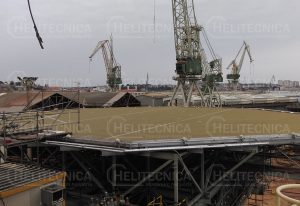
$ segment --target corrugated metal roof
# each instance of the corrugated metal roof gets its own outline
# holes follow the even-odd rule
[[[104,105],[105,104],[112,100],[112,99],[120,94],[121,93],[115,93],[101,92],[98,92],[94,93],[89,93],[83,94],[84,100],[83,104],[84,103],[85,103],[84,105],[91,107],[103,107]],[[115,98],[118,99],[120,98]]]
[[[126,94],[128,93],[124,92],[118,92],[120,93],[114,92],[81,92],[79,98],[79,103],[86,107],[104,107],[108,105],[112,105]],[[76,102],[78,102],[78,93],[76,92],[60,92],[58,93]]]
[[[0,108],[11,107],[17,106],[20,107],[24,107],[28,105],[28,103],[35,104],[35,103],[41,101],[44,97],[44,99],[54,94],[54,92],[41,92],[33,91],[28,93],[24,92],[11,92],[0,96]]]
[[[27,165],[10,163],[3,163],[5,164],[0,164],[0,195],[2,198],[7,195],[4,194],[7,194],[9,190],[13,190],[21,187],[24,191],[28,190],[35,186],[36,187],[40,186],[38,185],[32,185],[28,186],[28,185],[40,181],[54,177],[55,177],[63,175],[65,173],[52,170],[46,169],[31,165]],[[28,187],[26,189],[26,184]]]
[[[125,92],[120,92],[116,94],[114,95],[116,96],[114,96],[104,104],[102,105],[105,107],[109,107],[113,106],[113,104],[119,100],[125,95],[128,93]]]
[[[44,92],[33,91],[28,93],[28,97],[26,92],[18,92],[8,93],[0,96],[0,112],[17,112],[21,111],[27,107],[29,101],[29,108],[56,94],[61,95],[77,103],[79,103],[85,107],[109,107],[119,100],[125,95],[130,93],[122,92],[117,93],[109,92],[80,92],[79,98],[77,91],[66,92],[68,91],[62,92]],[[135,97],[130,94],[132,98],[136,98]]]
[[[1,113],[6,112],[6,113],[19,112],[24,111],[22,110],[26,107],[22,106],[12,106],[10,107],[0,107],[0,111]]]

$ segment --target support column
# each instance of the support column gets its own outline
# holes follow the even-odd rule
[[[66,156],[65,151],[62,151],[62,169],[65,173],[66,169]]]
[[[189,89],[187,99],[185,103],[184,101],[184,106],[186,107],[190,107],[192,96],[194,88],[194,81],[190,81],[189,84]]]
[[[27,155],[30,161],[31,163],[32,161],[32,148],[31,147],[27,147]]]
[[[204,192],[206,191],[205,184],[205,160],[204,151],[203,149],[201,156],[201,188]]]
[[[116,188],[116,180],[117,182],[116,177],[117,176],[116,172],[117,174],[116,170],[117,166],[116,168],[116,156],[112,156],[112,177],[113,185],[112,186],[114,191]]]
[[[91,179],[102,192],[106,192],[106,190],[98,179],[90,172],[88,167],[84,164],[76,154],[72,152],[70,152],[71,157],[75,160],[84,171],[90,175]]]
[[[179,190],[178,175],[178,158],[176,157],[174,157],[173,169],[174,169],[173,173],[174,183],[174,205],[176,206],[179,202]]]
[[[0,162],[1,164],[5,162],[6,160],[7,154],[7,150],[5,146],[3,145],[1,145],[0,148],[1,157],[0,158]]]
[[[21,155],[21,159],[20,160],[22,164],[24,160],[24,156],[23,145],[19,146],[19,147]]]
[[[170,100],[169,105],[170,106],[174,106],[174,103],[173,102],[180,87],[181,85],[179,80],[177,83],[177,85]],[[175,106],[177,106],[176,104]]]

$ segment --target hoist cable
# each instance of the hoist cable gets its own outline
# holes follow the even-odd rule
[[[153,20],[154,30],[154,43],[156,43],[156,0],[154,0],[153,4],[154,2],[154,16]]]
[[[37,38],[39,42],[41,49],[44,49],[43,45],[43,41],[40,35],[34,19],[31,8],[30,1],[31,0],[27,0],[28,4],[28,6],[31,17],[34,27],[34,28],[36,35]]]

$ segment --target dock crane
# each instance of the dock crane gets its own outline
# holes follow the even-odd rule
[[[107,75],[107,84],[111,92],[112,91],[117,91],[118,89],[118,85],[122,84],[121,71],[121,65],[116,62],[113,51],[113,42],[112,35],[110,39],[111,40],[107,40],[99,41],[96,47],[93,52],[89,58],[91,62],[93,58],[96,53],[100,50],[102,50],[103,57],[106,69]]]
[[[243,44],[234,60],[231,62],[227,68],[228,70],[231,69],[231,73],[227,75],[227,78],[230,84],[236,92],[237,88],[237,86],[239,82],[240,75],[240,71],[241,71],[246,53],[248,54],[250,61],[251,64],[254,61],[251,54],[250,49],[250,47],[244,40]],[[237,59],[240,55],[241,53],[241,58],[238,64],[237,63]]]
[[[182,91],[183,102],[186,107],[190,106],[192,95],[195,89],[202,100],[200,105],[210,107],[217,106],[221,106],[220,95],[216,95],[215,82],[223,82],[222,73],[222,66],[221,59],[217,58],[208,39],[204,29],[202,26],[198,25],[197,20],[195,15],[194,2],[193,0],[172,0],[173,21],[174,27],[176,58],[177,61],[176,66],[176,75],[173,79],[177,81],[177,85],[171,98],[170,105],[172,105],[175,98],[180,91]],[[213,61],[208,62],[205,52],[200,39],[200,34],[202,34],[212,56]],[[200,90],[199,83],[202,82],[202,86]]]

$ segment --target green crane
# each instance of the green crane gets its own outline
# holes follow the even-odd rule
[[[196,88],[197,94],[201,97],[203,106],[212,107],[221,105],[221,101],[218,94],[216,96],[215,87],[215,82],[223,82],[222,73],[222,61],[216,57],[215,53],[208,39],[205,31],[202,26],[198,25],[197,20],[195,15],[194,2],[193,0],[172,0],[173,19],[176,56],[176,75],[173,79],[177,81],[177,85],[171,98],[170,103],[172,105],[179,91],[182,91],[183,100],[186,107],[190,106],[192,94]],[[208,62],[205,52],[200,39],[200,34],[202,34],[210,52],[212,57],[212,61]],[[202,82],[202,87],[200,90],[199,83]]]

